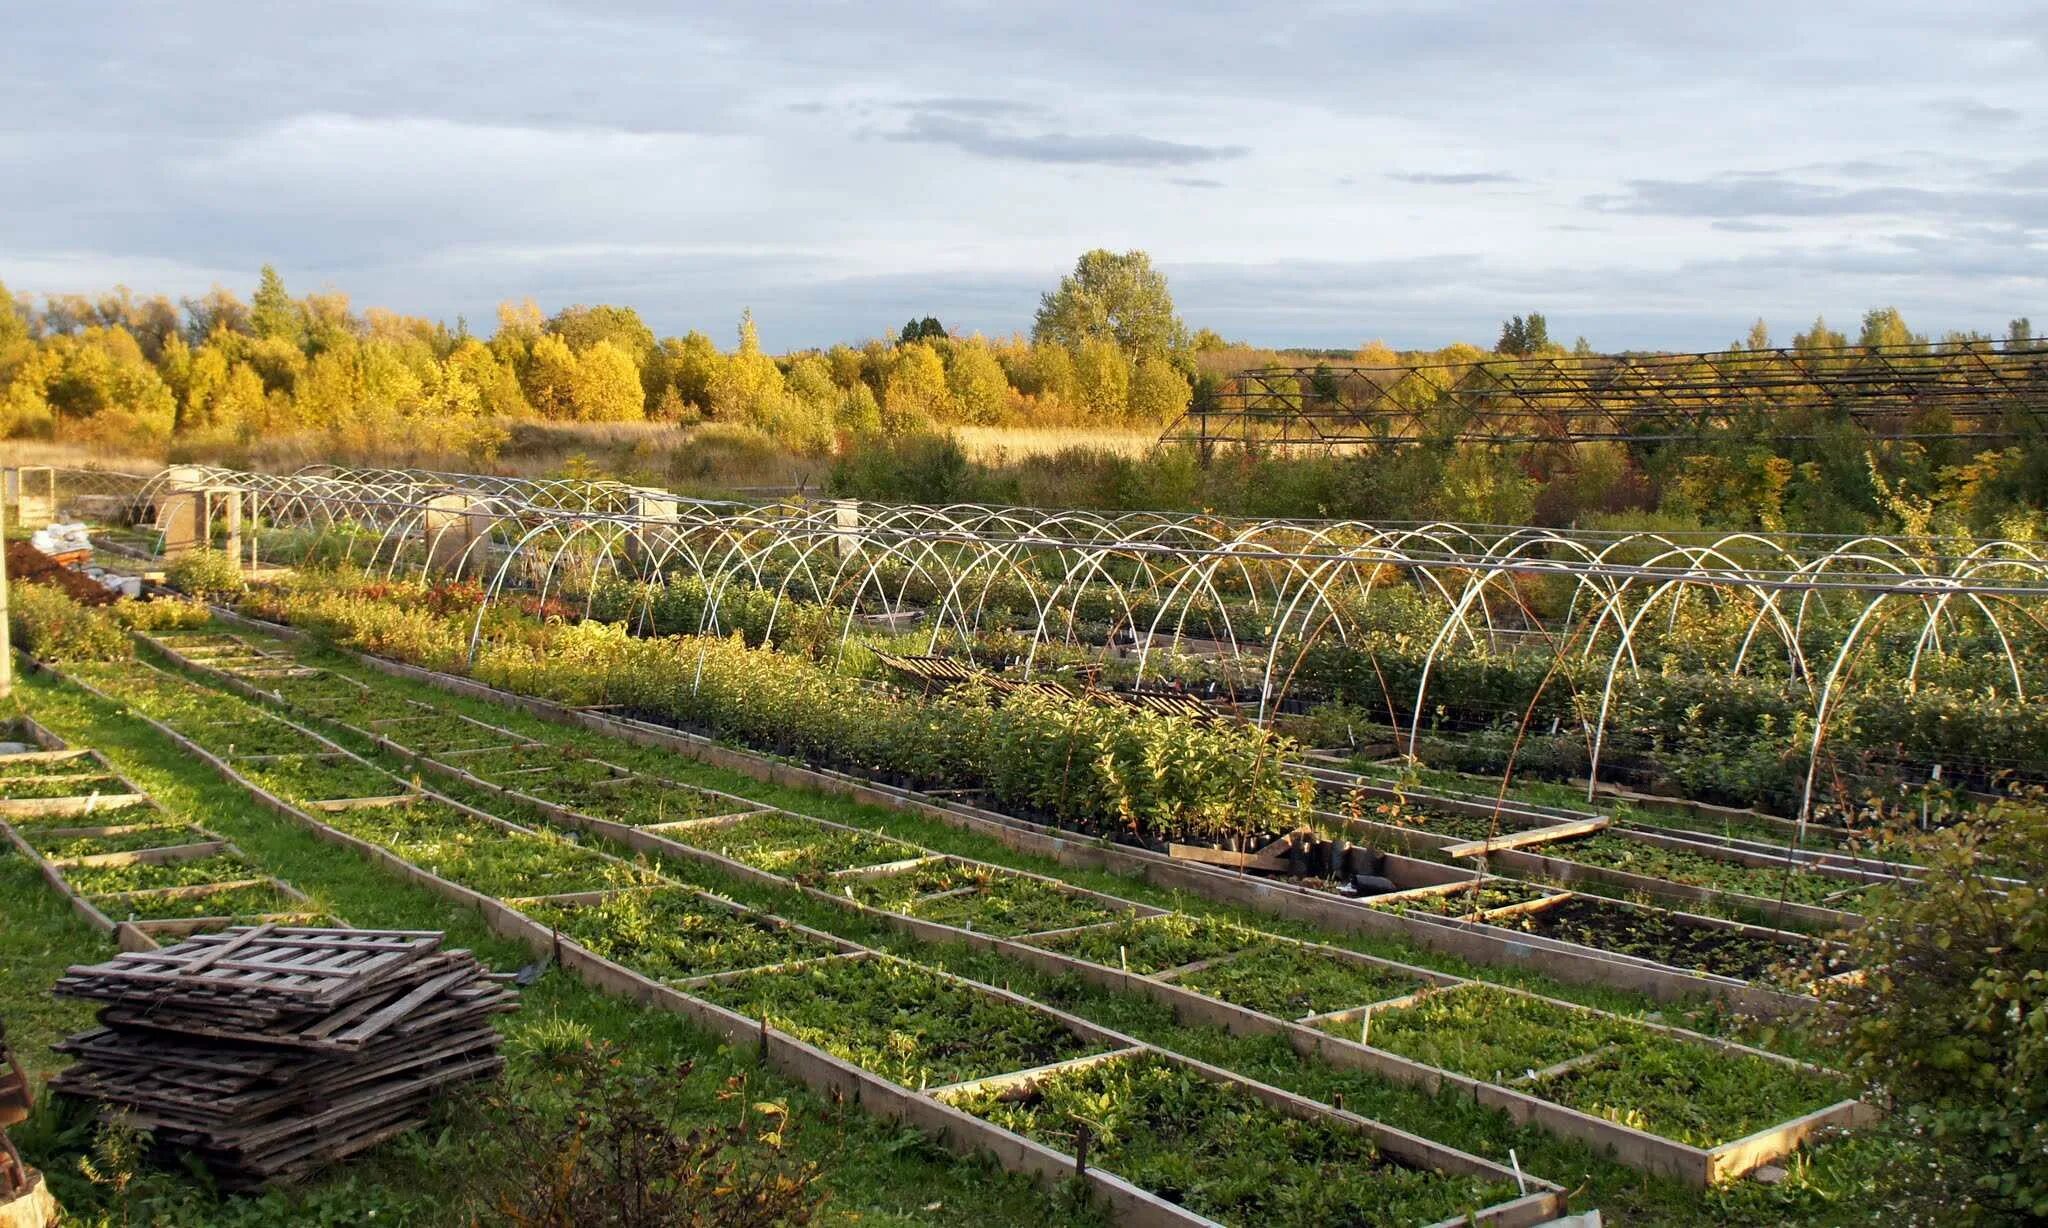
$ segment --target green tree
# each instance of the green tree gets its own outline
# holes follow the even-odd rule
[[[565,342],[553,335],[543,335],[532,342],[523,387],[528,401],[543,418],[558,420],[572,420],[577,417],[576,394],[579,373],[577,358]]]
[[[1091,420],[1108,423],[1121,420],[1128,410],[1132,377],[1132,364],[1129,356],[1112,341],[1107,338],[1084,341],[1074,359],[1080,404]]]
[[[989,424],[1002,419],[1009,402],[1010,385],[1002,369],[983,338],[978,335],[968,340],[952,343],[947,375],[948,386],[963,422]]]
[[[2009,322],[2007,338],[2007,349],[2017,351],[2029,350],[2033,348],[2033,342],[2030,319],[2026,317],[2018,317]],[[0,302],[4,302],[5,298],[4,286],[0,286]]]
[[[279,340],[297,348],[303,348],[307,330],[305,313],[301,305],[292,299],[275,267],[267,263],[262,266],[258,287],[253,297],[249,313],[249,327],[258,338]]]
[[[1531,352],[1528,326],[1523,316],[1518,314],[1503,322],[1499,337],[1494,348],[1497,354],[1517,357],[1526,355]]]
[[[1772,349],[1770,334],[1765,320],[1760,317],[1751,325],[1746,338],[1746,348],[1753,353]]]
[[[926,430],[953,417],[951,396],[943,363],[935,349],[927,343],[917,342],[899,347],[895,366],[888,379],[881,405],[883,430],[891,436]]]
[[[1869,310],[1864,316],[1858,344],[1866,348],[1903,348],[1925,344],[1925,338],[1916,336],[1906,325],[1901,314],[1895,306]]]
[[[17,301],[8,290],[4,282],[0,282],[0,356],[11,345],[24,342],[28,339],[28,321]]]
[[[1033,341],[1054,343],[1077,351],[1089,340],[1112,340],[1131,359],[1142,353],[1180,353],[1188,345],[1185,325],[1176,314],[1165,276],[1153,268],[1149,255],[1139,249],[1119,254],[1098,248],[1079,257],[1073,273],[1062,280],[1057,290],[1044,294],[1034,322]]]
[[[1811,328],[1806,332],[1794,335],[1793,348],[1798,351],[1814,351],[1846,348],[1848,342],[1845,335],[1829,328],[1823,316],[1817,316]]]
[[[912,319],[905,324],[898,337],[899,343],[906,344],[917,341],[943,341],[950,335],[938,318],[928,315],[920,319]]]
[[[644,417],[644,395],[637,366],[630,354],[608,339],[599,341],[576,357],[572,396],[576,417],[581,421],[604,422],[638,421]]]
[[[1139,359],[1133,371],[1128,398],[1130,420],[1147,424],[1171,422],[1186,411],[1192,396],[1191,385],[1172,364],[1158,357],[1147,355]]]
[[[546,330],[564,341],[580,356],[601,341],[609,341],[631,357],[637,367],[645,363],[656,348],[656,338],[632,307],[574,305],[561,310],[547,321]]]

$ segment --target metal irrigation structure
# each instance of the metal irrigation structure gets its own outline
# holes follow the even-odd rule
[[[1162,435],[1161,443],[1195,444],[1207,456],[1223,445],[1334,449],[1444,442],[1542,444],[1605,441],[1651,444],[1694,440],[1711,431],[1750,422],[1767,439],[1808,439],[1829,423],[1851,423],[1877,438],[1918,440],[2039,438],[2048,431],[2048,345],[1968,341],[1929,347],[1864,347],[1488,358],[1465,364],[1379,367],[1314,365],[1262,367],[1240,371],[1217,393],[1197,399]]]
[[[1895,537],[1580,531],[1492,525],[1263,520],[1017,507],[705,502],[613,483],[531,481],[441,473],[318,469],[283,475],[181,467],[149,475],[63,474],[64,490],[114,500],[134,514],[193,484],[246,491],[251,519],[270,540],[265,557],[341,562],[386,576],[460,577],[481,587],[469,650],[479,651],[490,605],[510,599],[591,610],[605,585],[630,594],[622,621],[646,633],[664,589],[700,585],[694,634],[731,634],[737,608],[769,611],[749,637],[769,640],[799,604],[833,620],[837,656],[879,626],[913,625],[926,654],[965,653],[991,635],[1017,645],[1007,671],[1025,679],[1081,652],[1123,662],[1140,689],[1188,659],[1204,660],[1247,683],[1245,719],[1272,720],[1300,663],[1312,648],[1364,644],[1394,615],[1421,672],[1391,723],[1414,753],[1441,695],[1431,685],[1458,654],[1527,654],[1589,674],[1583,729],[1597,782],[1619,692],[1679,650],[1714,653],[1707,676],[1768,677],[1800,699],[1807,761],[1802,817],[1812,804],[1826,736],[1843,701],[1880,672],[1907,693],[1941,670],[1969,669],[1978,693],[2035,706],[2048,684],[2048,547],[2027,541]],[[1705,650],[1679,642],[1680,614],[1707,611],[1727,632]]]

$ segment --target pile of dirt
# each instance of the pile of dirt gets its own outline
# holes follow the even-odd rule
[[[60,565],[25,541],[9,541],[6,548],[6,574],[10,582],[19,581],[54,585],[81,604],[89,606],[111,604],[119,595],[78,572]]]

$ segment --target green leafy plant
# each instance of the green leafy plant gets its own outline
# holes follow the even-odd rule
[[[207,601],[234,596],[244,590],[246,583],[237,561],[226,553],[209,548],[201,548],[189,552],[170,562],[165,569],[165,584],[200,601]]]
[[[1915,841],[1928,875],[1918,890],[1875,889],[1867,906],[1868,923],[1848,938],[1853,958],[1868,970],[1863,980],[1830,991],[1838,1010],[1826,1016],[1860,1075],[1899,1103],[1940,1142],[1975,1165],[1979,1190],[2021,1216],[2048,1217],[2048,890],[2048,806],[2037,798],[2001,806],[1980,819]],[[2019,884],[1993,883],[1986,872],[1991,864],[2019,871]]]

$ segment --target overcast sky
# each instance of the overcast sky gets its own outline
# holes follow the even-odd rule
[[[1668,4],[1218,4],[880,2],[699,7],[657,3],[34,4],[13,0],[0,16],[0,278],[14,291],[200,292],[217,281],[246,294],[265,260],[292,286],[488,328],[501,299],[632,304],[664,335],[698,327],[727,343],[740,309],[752,306],[771,349],[859,339],[930,312],[960,331],[1027,329],[1036,300],[1087,247],[1145,248],[1165,270],[1189,324],[1266,344],[1429,346],[1492,338],[1504,314],[1545,310],[1555,336],[1586,335],[1597,347],[1716,347],[1763,314],[1783,341],[1823,310],[1840,327],[1871,305],[1897,304],[1916,328],[2002,331],[2020,313],[2048,326],[2048,3]]]

